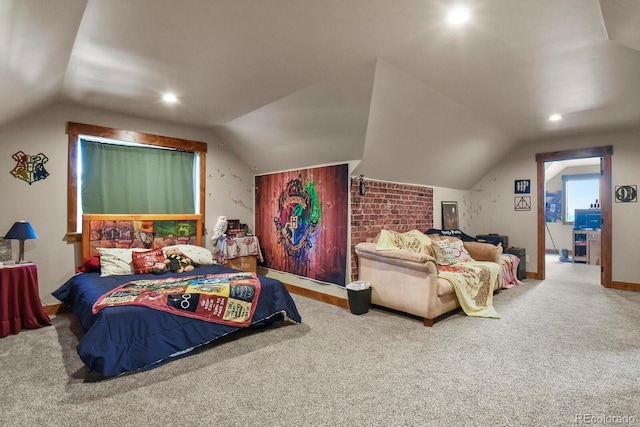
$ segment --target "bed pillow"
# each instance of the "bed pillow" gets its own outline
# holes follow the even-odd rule
[[[453,255],[456,258],[457,262],[467,262],[474,261],[465,247],[462,240],[458,239],[453,239],[455,240],[450,240],[450,243]]]
[[[154,266],[158,263],[164,263],[165,257],[162,247],[156,249],[140,252],[132,252],[132,259],[133,269],[135,274],[144,274],[149,273],[153,270]]]
[[[442,265],[452,265],[457,263],[457,260],[453,253],[452,249],[451,244],[448,240],[434,240],[432,246],[433,250],[435,259],[437,264]]]
[[[132,253],[137,250],[133,249],[111,248],[96,248],[96,249],[100,255],[100,260],[101,276],[121,275],[132,274],[134,273],[132,262]],[[144,251],[144,249],[139,249],[136,251]]]
[[[186,256],[191,259],[194,264],[199,265],[209,265],[214,263],[212,253],[211,251],[203,247],[192,245],[181,244],[177,245],[169,246],[162,248],[166,251],[170,247],[176,247]]]

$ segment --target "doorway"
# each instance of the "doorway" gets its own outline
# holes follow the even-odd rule
[[[534,278],[543,280],[545,276],[546,228],[546,205],[545,182],[545,162],[549,162],[578,159],[592,158],[596,157],[601,159],[600,178],[600,206],[602,219],[601,230],[601,256],[600,283],[605,287],[611,287],[611,279],[612,275],[611,268],[611,212],[612,208],[611,177],[611,156],[613,152],[612,146],[604,146],[585,149],[571,150],[536,154],[537,168],[537,228],[538,234],[537,257],[537,273]]]

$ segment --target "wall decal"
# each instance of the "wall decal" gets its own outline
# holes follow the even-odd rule
[[[519,197],[515,197],[514,207],[515,211],[530,211],[531,209],[531,197],[529,196],[521,196]]]
[[[528,179],[523,179],[519,180],[515,180],[514,183],[514,190],[515,194],[530,194],[530,180]]]
[[[13,176],[26,182],[30,185],[34,182],[45,179],[49,174],[44,167],[44,163],[48,162],[48,157],[41,153],[34,155],[28,155],[18,150],[12,157],[17,163],[13,170],[10,172]]]
[[[615,191],[614,191],[616,203],[622,203],[637,202],[637,185],[624,185],[622,186],[615,186]]]
[[[260,240],[266,267],[334,284],[345,285],[346,268],[349,186],[347,164],[264,175],[255,177],[256,234]]]

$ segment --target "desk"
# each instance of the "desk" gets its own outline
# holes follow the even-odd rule
[[[0,267],[0,337],[4,337],[10,334],[16,334],[23,329],[33,329],[46,326],[51,324],[49,317],[43,309],[40,299],[38,286],[37,267],[34,263]]]
[[[588,264],[600,265],[601,250],[600,245],[600,230],[573,230],[573,255],[572,262],[584,262]]]
[[[256,272],[256,259],[263,263],[263,258],[260,247],[258,238],[254,236],[246,236],[244,237],[224,237],[220,238],[213,254],[214,258],[219,264],[224,265],[240,270]]]

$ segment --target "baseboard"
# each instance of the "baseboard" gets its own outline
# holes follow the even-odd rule
[[[540,273],[536,272],[526,272],[526,277],[527,279],[542,280],[542,276]]]
[[[298,295],[312,299],[322,302],[334,305],[342,308],[349,309],[348,299],[342,298],[338,296],[332,295],[306,288],[283,282],[284,285],[290,293]]]
[[[640,292],[640,284],[638,283],[623,282],[617,281],[612,281],[610,286],[609,287],[610,289],[614,289],[632,291],[636,291]]]
[[[47,305],[43,306],[44,311],[49,315],[54,315],[60,313],[70,312],[70,310],[67,306],[60,303],[59,304]]]

